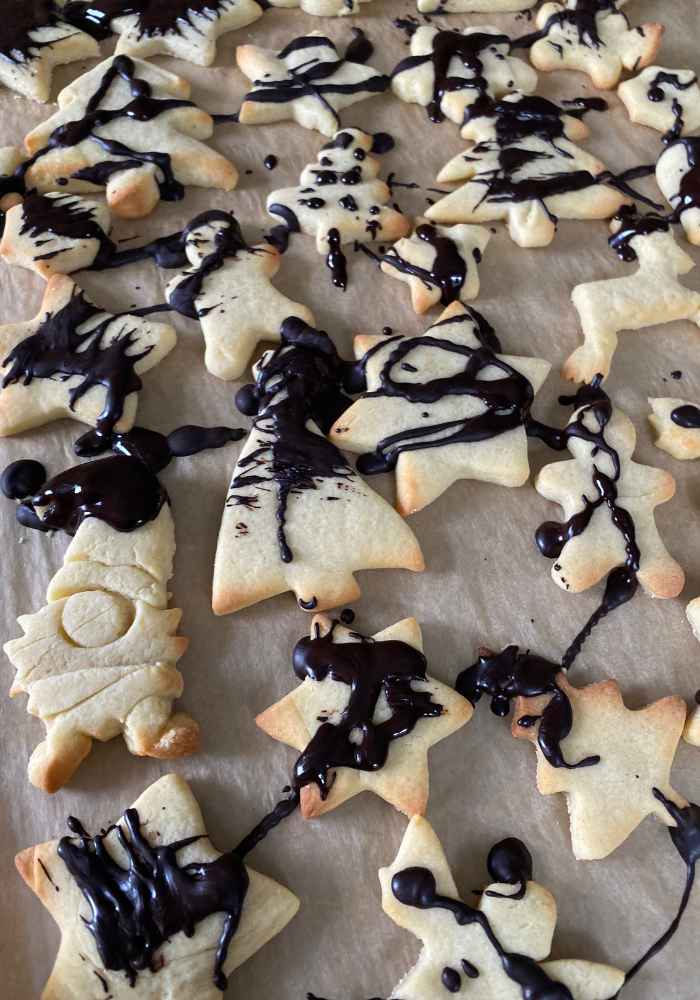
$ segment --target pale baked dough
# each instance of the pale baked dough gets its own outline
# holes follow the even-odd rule
[[[657,398],[649,397],[648,401],[652,411],[648,418],[651,425],[656,434],[655,445],[680,460],[692,460],[700,457],[700,429],[683,427],[671,420],[671,415],[675,409],[684,406],[696,406],[691,401],[678,398],[661,397]]]
[[[677,135],[688,135],[700,128],[700,87],[696,73],[690,69],[673,69],[655,65],[648,67],[636,76],[620,84],[617,93],[626,108],[632,122],[650,127],[660,132],[668,133],[678,127]]]

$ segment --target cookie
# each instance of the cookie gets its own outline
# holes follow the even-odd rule
[[[234,850],[222,855],[210,842],[199,806],[185,779],[169,773],[147,788],[115,824],[105,824],[101,834],[90,835],[77,818],[68,818],[68,836],[23,850],[14,860],[20,874],[51,914],[61,930],[61,948],[41,998],[113,996],[145,1000],[161,996],[174,1000],[215,1000],[220,997],[232,972],[279,933],[298,911],[299,900],[282,885],[248,867]]]
[[[5,212],[11,207],[20,202],[24,188],[23,180],[15,173],[22,163],[23,157],[20,149],[10,146],[8,147],[0,147],[0,211]]]
[[[333,42],[319,31],[296,38],[278,52],[253,45],[238,46],[235,58],[240,69],[253,83],[253,88],[245,97],[239,113],[239,121],[244,124],[265,124],[292,119],[305,128],[316,130],[331,138],[340,127],[339,111],[387,89],[389,82],[388,78],[371,67],[342,57]]]
[[[623,70],[636,71],[652,63],[660,47],[664,26],[656,22],[644,23],[633,27],[627,17],[619,8],[622,4],[609,0],[567,0],[565,3],[549,2],[540,7],[536,19],[537,31],[517,41],[516,45],[530,48],[530,58],[535,68],[546,72],[563,69],[576,70],[587,74],[598,89],[611,89],[617,85]]]
[[[493,882],[470,903],[462,901],[439,839],[427,820],[417,815],[409,823],[393,864],[379,871],[383,911],[400,927],[413,933],[424,945],[416,963],[390,994],[406,1000],[441,1000],[450,993],[500,1000],[530,995],[575,1000],[601,1000],[616,995],[625,981],[625,974],[612,966],[575,959],[548,960],[557,919],[557,905],[551,893],[532,879],[533,867],[531,854],[523,843],[512,836],[494,845],[488,856],[488,873]]]
[[[296,644],[293,659],[295,672],[302,685],[257,717],[257,725],[272,737],[302,752],[294,768],[294,785],[300,792],[300,808],[305,818],[320,816],[365,790],[371,790],[408,816],[426,812],[429,779],[427,755],[430,747],[463,726],[472,717],[473,707],[450,687],[428,676],[419,624],[412,618],[402,620],[369,638],[325,615],[314,616],[309,637]]]
[[[46,103],[50,98],[53,68],[80,60],[100,56],[98,43],[84,31],[78,30],[63,19],[53,0],[22,0],[6,10],[0,28],[0,84],[22,95]]]
[[[54,274],[70,274],[110,258],[117,247],[108,237],[111,227],[111,211],[103,202],[59,192],[38,193],[34,192],[6,213],[5,226],[0,245],[0,256],[9,263],[32,270],[47,280]]]
[[[571,709],[571,730],[559,744],[569,766],[554,766],[547,761],[538,742],[539,716],[553,697],[519,698],[515,707],[512,730],[514,737],[533,741],[537,752],[537,786],[543,796],[561,792],[566,794],[574,855],[582,861],[606,858],[627,839],[647,815],[655,815],[670,827],[674,823],[654,791],[659,791],[678,806],[684,807],[688,803],[670,786],[670,772],[685,722],[686,704],[680,697],[665,697],[642,709],[630,710],[625,706],[617,681],[608,680],[576,688],[569,683],[565,671],[556,677],[557,689],[563,693]]]
[[[291,300],[275,289],[270,280],[280,267],[280,252],[267,242],[248,247],[235,217],[229,212],[213,210],[199,216],[188,225],[184,234],[184,247],[191,267],[172,279],[166,287],[166,299],[179,313],[199,321],[205,343],[205,366],[214,376],[229,380],[238,378],[244,371],[259,341],[279,341],[281,325],[286,318],[294,316],[309,324],[314,322],[313,314],[304,306]]]
[[[466,27],[460,31],[434,28],[428,24],[417,28],[410,39],[410,55],[402,60],[393,71],[391,84],[394,94],[405,102],[418,104],[426,108],[430,120],[437,122],[447,118],[459,125],[474,112],[488,106],[492,100],[515,90],[530,95],[537,87],[537,73],[521,59],[511,56],[511,39],[497,28],[488,26]]]
[[[575,108],[563,109],[542,98],[512,95],[491,106],[483,116],[476,116],[467,122],[462,135],[478,140],[469,150],[452,158],[440,172],[437,179],[440,185],[459,183],[459,187],[428,208],[425,214],[432,221],[444,224],[506,221],[511,238],[521,247],[545,247],[554,239],[557,219],[602,219],[611,217],[628,199],[606,183],[611,176],[603,163],[574,144],[568,136],[586,134],[586,126],[575,117]]]
[[[27,135],[24,143],[30,159],[26,165],[26,185],[43,193],[54,189],[79,193],[104,187],[108,205],[116,216],[138,219],[150,213],[161,199],[174,201],[183,197],[185,184],[231,190],[237,182],[237,171],[229,161],[203,143],[213,135],[214,123],[212,117],[189,101],[190,82],[149,63],[121,55],[107,59],[63,89],[58,96],[59,110]]]
[[[357,468],[364,474],[396,470],[397,509],[405,516],[423,509],[460,479],[475,479],[507,486],[520,486],[530,478],[525,425],[533,399],[551,369],[548,361],[503,355],[493,329],[479,313],[454,302],[422,336],[360,336],[355,339],[357,382],[353,389],[363,388],[365,393],[336,420],[329,439],[345,450],[361,454]]]
[[[675,219],[681,223],[689,243],[700,246],[700,137],[687,137],[671,143],[661,155],[656,165],[656,179],[658,186],[673,209]]]
[[[129,750],[136,755],[169,758],[193,752],[198,746],[198,726],[188,715],[172,712],[173,700],[182,694],[183,678],[175,666],[187,647],[187,639],[176,634],[182,612],[168,608],[167,583],[171,576],[175,549],[174,525],[167,497],[155,474],[139,459],[121,454],[70,468],[47,482],[17,510],[21,523],[44,530],[65,530],[74,536],[65,554],[64,563],[48,585],[47,603],[40,611],[19,617],[24,635],[5,644],[4,649],[17,674],[10,694],[27,693],[29,713],[43,720],[47,739],[34,750],[28,767],[32,784],[52,793],[67,782],[89,752],[94,739],[106,741],[122,733]]]
[[[558,586],[572,593],[584,591],[614,571],[616,575],[610,578],[619,586],[629,585],[633,595],[637,581],[650,596],[661,598],[677,597],[684,585],[684,572],[667,551],[655,525],[654,508],[672,498],[675,492],[675,481],[671,473],[632,461],[636,438],[634,426],[626,415],[611,403],[596,380],[591,386],[583,387],[573,402],[574,411],[560,441],[560,447],[566,447],[574,458],[544,466],[535,479],[535,489],[544,497],[562,507],[564,522],[547,521],[537,529],[536,540],[542,554],[553,560],[552,578]]]
[[[474,12],[487,14],[515,12],[525,10],[533,7],[538,0],[417,0],[417,8],[420,13],[470,13]]]
[[[639,263],[637,270],[633,275],[584,283],[573,288],[571,298],[580,320],[584,343],[569,356],[562,367],[562,377],[576,382],[587,381],[598,373],[606,376],[610,369],[621,331],[638,330],[679,320],[688,320],[700,326],[700,293],[684,286],[678,279],[694,268],[694,261],[677,245],[668,219],[653,214],[641,215],[630,209],[620,214],[611,224],[610,246],[623,261]]]
[[[337,390],[341,364],[330,338],[293,318],[282,323],[280,347],[266,353],[254,368],[256,384],[240,392],[236,400],[246,413],[255,414],[252,431],[238,459],[224,507],[214,567],[213,610],[223,615],[292,589],[304,610],[323,610],[353,601],[360,594],[353,573],[362,568],[403,568],[422,571],[424,564],[418,543],[403,519],[377,494],[370,490],[337,448],[322,435],[349,402]]]
[[[455,301],[466,302],[478,297],[480,286],[478,266],[491,236],[489,230],[478,226],[459,225],[448,227],[431,225],[426,219],[419,217],[414,220],[414,234],[397,242],[388,251],[380,256],[381,271],[409,285],[413,309],[419,315],[438,305],[446,306]]]
[[[3,384],[0,390],[0,436],[11,435],[67,416],[95,427],[104,434],[130,429],[134,423],[142,374],[157,365],[175,346],[176,334],[171,326],[127,313],[114,316],[95,305],[68,276],[54,275],[47,283],[40,313],[33,320],[0,326],[0,369]]]
[[[685,741],[694,746],[700,746],[700,700],[697,692],[695,696],[695,703],[691,711],[688,716],[683,734]],[[700,598],[695,598],[689,602],[686,608],[686,616],[691,626],[695,638],[700,641]]]
[[[364,244],[379,240],[391,242],[409,233],[411,220],[389,205],[391,193],[386,183],[378,178],[380,166],[378,159],[370,154],[384,137],[372,135],[358,129],[344,129],[336,134],[332,140],[321,148],[315,163],[308,164],[301,173],[299,186],[272,191],[267,198],[267,213],[281,218],[288,233],[300,232],[315,237],[318,252],[326,255],[335,285],[344,288],[347,280],[345,258],[340,248],[348,243]]]
[[[670,69],[658,66],[649,66],[635,77],[620,84],[617,92],[633,123],[644,125],[666,134],[663,141],[670,141],[693,132],[700,127],[700,88],[696,73],[689,69]]]
[[[303,13],[320,17],[341,17],[355,15],[364,13],[361,5],[370,1],[368,0],[273,0],[272,6],[278,8],[300,8]],[[353,28],[352,31],[362,33],[361,29]]]
[[[656,435],[655,445],[680,460],[691,460],[700,457],[700,407],[689,401],[677,398],[648,398],[652,411],[648,419]]]

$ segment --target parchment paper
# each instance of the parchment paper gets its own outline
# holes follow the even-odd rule
[[[256,729],[253,716],[295,686],[290,651],[310,623],[289,594],[220,620],[210,613],[211,572],[220,515],[238,447],[173,463],[163,476],[172,499],[178,537],[173,604],[185,609],[182,630],[192,641],[181,665],[187,683],[181,704],[202,724],[202,752],[174,764],[131,757],[120,739],[97,745],[68,788],[50,798],[27,783],[26,763],[44,728],[25,713],[25,698],[0,700],[1,864],[0,997],[27,1000],[38,996],[54,959],[59,937],[50,917],[13,871],[13,855],[23,847],[64,834],[66,815],[77,814],[92,830],[107,824],[160,774],[175,769],[192,782],[217,847],[232,847],[275,802],[290,773],[295,754]],[[462,892],[484,885],[488,847],[507,834],[524,838],[535,857],[535,876],[555,893],[560,909],[554,956],[608,961],[627,969],[668,925],[680,899],[685,871],[662,825],[651,818],[608,860],[586,863],[573,860],[564,796],[540,797],[535,787],[535,754],[482,704],[469,725],[432,750],[429,815],[447,851]],[[358,629],[370,633],[410,614],[422,624],[430,672],[447,682],[474,659],[478,644],[500,648],[511,641],[557,659],[600,599],[601,586],[576,597],[557,589],[533,541],[533,529],[556,511],[528,485],[516,490],[463,481],[411,520],[429,566],[423,575],[382,571],[360,574],[363,596],[356,606]],[[418,954],[419,943],[382,913],[376,868],[393,860],[406,819],[367,793],[318,821],[304,823],[297,814],[252,854],[251,864],[288,885],[303,900],[300,913],[286,930],[233,976],[226,996],[264,1000],[303,1000],[307,990],[339,1000],[387,996]],[[573,671],[574,684],[615,676],[633,708],[672,692],[690,699],[700,684],[700,650],[683,615],[686,601],[700,593],[699,464],[678,462],[652,446],[646,396],[671,395],[700,401],[700,333],[687,321],[622,337],[607,387],[638,428],[638,460],[671,469],[679,484],[676,498],[658,510],[657,521],[670,550],[683,564],[689,580],[681,599],[657,603],[641,593],[594,633]],[[543,250],[519,250],[499,224],[481,266],[482,290],[476,305],[494,325],[507,352],[547,357],[554,368],[535,405],[536,416],[561,423],[559,365],[580,340],[569,291],[578,282],[631,271],[608,251],[606,223],[561,223],[555,243]],[[251,242],[270,224],[263,207],[267,191],[294,183],[324,140],[290,122],[266,127],[220,126],[213,141],[241,170],[240,187],[229,195],[190,189],[183,203],[162,204],[146,221],[117,223],[114,236],[144,240],[173,231],[210,205],[234,210]],[[413,316],[406,286],[381,275],[364,255],[350,253],[350,284],[345,295],[333,288],[312,239],[294,237],[277,282],[292,297],[307,303],[347,357],[355,332],[420,332],[432,321]],[[247,85],[234,63],[234,45],[247,41],[278,47],[302,33],[319,28],[345,45],[353,22],[367,30],[377,49],[372,62],[387,73],[408,50],[390,18],[416,12],[409,4],[375,0],[361,19],[321,20],[293,11],[269,12],[254,25],[220,40],[217,65],[205,70],[166,58],[158,61],[193,80],[195,99],[210,111],[235,111]],[[137,422],[166,432],[183,423],[247,425],[232,405],[236,387],[206,373],[198,325],[173,314],[180,341],[166,361],[145,376]],[[405,105],[387,94],[344,111],[343,124],[393,132],[398,146],[382,163],[402,180],[433,187],[437,169],[464,146],[453,124],[432,125],[421,108]],[[20,635],[16,615],[41,608],[49,578],[61,564],[68,538],[24,531],[14,521],[12,505],[3,499],[0,514],[3,591],[0,640]],[[697,996],[698,890],[673,944],[624,992],[625,1000],[689,1000]],[[660,150],[658,133],[630,124],[614,93],[609,114],[588,115],[593,135],[585,145],[617,170],[654,161]],[[700,23],[697,0],[634,0],[625,9],[635,21],[660,19],[667,23],[660,65],[698,68],[697,40]],[[168,274],[142,263],[117,271],[77,278],[100,305],[116,311],[161,301]],[[65,421],[1,442],[0,463],[35,456],[54,474],[75,463],[71,448],[81,426]],[[0,319],[8,323],[36,315],[44,288],[40,278],[0,264]],[[0,144],[13,144],[53,110],[1,91]],[[678,790],[694,801],[700,796],[700,752],[683,744],[672,776]],[[582,74],[541,74],[540,93],[561,98],[596,92]],[[491,23],[517,34],[526,33],[529,21],[508,16],[453,15],[449,26]],[[397,190],[397,200],[409,214],[424,210],[428,192]],[[87,63],[58,70],[53,93],[80,73]],[[533,472],[554,456],[536,442],[530,447]],[[391,476],[379,476],[371,484],[391,498]],[[270,151],[281,160],[271,175],[261,163]],[[13,669],[3,656],[2,687],[9,689]],[[683,280],[700,288],[698,272]]]

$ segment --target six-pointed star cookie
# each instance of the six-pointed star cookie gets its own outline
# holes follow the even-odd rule
[[[667,133],[668,138],[677,138],[693,132],[700,126],[700,87],[696,73],[689,69],[670,69],[658,66],[649,66],[637,76],[620,84],[618,88],[618,94],[626,108],[632,122],[650,127],[660,132]]]
[[[450,687],[427,675],[420,628],[414,618],[404,619],[367,639],[325,615],[313,618],[309,640],[303,640],[294,651],[295,672],[306,669],[302,685],[257,717],[256,723],[270,735],[302,752],[295,769],[295,779],[301,786],[300,798],[302,814],[308,818],[326,813],[362,791],[370,790],[409,816],[426,811],[429,784],[428,753],[430,747],[459,729],[473,714],[473,706]],[[379,745],[386,754],[376,752]]]
[[[94,305],[69,277],[55,274],[47,284],[40,313],[31,321],[0,326],[0,372],[3,378],[0,393],[0,436],[11,435],[67,416],[107,432],[128,430],[133,426],[141,380],[139,376],[159,363],[175,346],[176,334],[171,326],[128,314],[112,315]]]
[[[448,307],[434,325],[418,337],[357,336],[354,349],[366,381],[366,393],[337,419],[329,438],[343,448],[362,455],[357,468],[366,473],[396,469],[397,508],[404,516],[424,508],[459,479],[476,479],[513,487],[524,484],[529,476],[525,422],[532,400],[547,376],[551,365],[543,360],[503,355],[491,327],[479,314],[457,302]]]
[[[59,110],[25,136],[25,149],[34,160],[26,175],[27,187],[44,192],[57,189],[84,193],[104,186],[108,204],[116,215],[127,218],[140,218],[150,213],[161,198],[173,200],[183,198],[185,184],[231,190],[236,185],[238,174],[232,163],[201,141],[212,137],[214,126],[212,117],[189,101],[190,82],[145,61],[114,55],[78,78],[58,94]]]
[[[529,987],[529,996],[571,996],[573,1000],[604,1000],[617,994],[624,982],[624,973],[612,966],[575,959],[548,960],[557,919],[557,904],[549,891],[531,879],[531,859],[525,845],[510,838],[493,848],[490,859],[500,850],[512,853],[515,845],[526,859],[520,888],[510,882],[494,881],[480,895],[475,906],[462,902],[440,841],[428,821],[418,815],[410,821],[393,864],[379,871],[383,910],[399,926],[413,933],[424,944],[414,968],[398,983],[391,995],[407,1000],[441,1000],[451,993],[477,1000],[518,1000]],[[560,983],[568,992],[555,989]]]
[[[569,768],[553,766],[547,762],[537,742],[538,724],[525,727],[517,723],[523,717],[538,717],[550,698],[549,694],[534,698],[517,698],[511,732],[515,737],[533,741],[537,755],[537,786],[542,795],[565,792],[570,820],[573,852],[579,860],[603,859],[622,844],[647,815],[654,814],[669,826],[675,825],[667,811],[653,793],[655,788],[680,807],[688,804],[670,785],[670,772],[686,718],[686,703],[677,696],[665,697],[642,709],[630,710],[625,706],[618,684],[612,679],[578,688],[572,687],[563,671],[557,677],[557,684],[569,700],[572,711],[572,729],[560,744],[566,761],[574,763],[591,756],[600,756],[599,762],[590,766]]]
[[[408,238],[401,238],[381,258],[381,271],[405,283],[410,287],[412,305],[416,313],[423,314],[436,304],[446,306],[457,300],[465,302],[478,297],[480,286],[478,266],[491,235],[489,230],[479,226],[459,225],[448,227],[432,225],[426,219],[418,217],[415,221],[414,233]]]
[[[679,139],[667,146],[659,158],[656,168],[656,180],[660,189],[673,209],[674,217],[681,223],[689,243],[700,246],[700,136]]]
[[[403,101],[427,107],[429,117],[436,122],[446,117],[461,126],[473,107],[482,108],[492,100],[515,90],[525,94],[533,93],[537,85],[537,74],[526,62],[510,55],[511,40],[498,29],[490,26],[468,27],[461,31],[440,29],[430,26],[420,26],[411,37],[410,55],[399,63],[392,73],[392,91]]]
[[[564,522],[547,522],[538,529],[536,536],[541,552],[553,560],[552,579],[562,589],[575,593],[588,589],[617,567],[626,566],[633,569],[645,592],[657,598],[673,598],[683,589],[685,577],[682,569],[666,550],[655,523],[654,510],[658,505],[671,499],[675,493],[675,480],[669,472],[632,461],[637,435],[632,421],[619,409],[599,399],[575,410],[566,428],[566,442],[573,459],[545,465],[536,477],[535,486],[540,495],[562,507]]]
[[[338,111],[387,89],[389,79],[371,67],[347,60],[341,56],[332,41],[320,32],[313,32],[308,35],[296,38],[278,52],[253,45],[238,46],[236,52],[237,65],[253,83],[253,89],[246,95],[238,117],[243,124],[263,124],[293,119],[305,128],[314,129],[331,138],[340,126]]]
[[[199,321],[205,341],[205,365],[210,372],[220,378],[230,380],[241,376],[259,341],[279,341],[282,322],[292,315],[311,325],[315,321],[309,308],[291,300],[273,287],[271,280],[280,267],[280,252],[267,242],[248,247],[234,216],[225,212],[208,212],[191,222],[186,229],[185,250],[191,267],[172,279],[166,287],[166,297],[175,309]]]
[[[656,434],[655,445],[679,460],[692,460],[700,457],[700,407],[690,401],[678,398],[661,397],[653,398],[649,397],[648,402],[652,410],[647,418]]]
[[[50,97],[53,67],[100,55],[99,45],[90,35],[63,20],[53,0],[21,0],[4,10],[0,30],[0,83],[21,94],[41,102],[47,102]]]
[[[530,59],[535,67],[546,72],[562,69],[577,70],[588,74],[598,89],[611,89],[617,84],[624,68],[633,71],[651,64],[660,46],[664,25],[655,22],[642,24],[632,27],[626,15],[617,8],[623,4],[604,0],[566,0],[564,3],[554,2],[546,3],[539,9],[536,20],[537,30],[531,37]]]
[[[102,835],[81,839],[80,826],[72,823],[73,835],[26,849],[17,856],[16,865],[23,879],[40,899],[60,928],[62,940],[54,968],[42,994],[43,1000],[106,996],[119,1000],[218,1000],[229,975],[282,930],[298,910],[300,900],[280,884],[244,865],[234,852],[222,855],[210,842],[198,803],[184,779],[170,773],[147,788],[120,820]]]

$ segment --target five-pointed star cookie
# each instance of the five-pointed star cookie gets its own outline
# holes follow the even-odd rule
[[[623,211],[612,220],[610,246],[626,262],[638,264],[636,272],[629,276],[583,283],[574,287],[571,298],[580,320],[584,342],[567,359],[562,367],[562,377],[577,382],[589,381],[597,374],[608,375],[618,343],[618,334],[623,331],[638,330],[685,319],[700,326],[700,292],[683,285],[679,278],[694,268],[694,260],[677,245],[669,220],[653,215],[641,216]]]
[[[99,45],[90,35],[63,20],[54,0],[22,0],[5,10],[0,31],[0,83],[21,94],[41,102],[47,102],[50,97],[53,67],[100,55]]]
[[[342,448],[362,455],[357,467],[364,473],[396,470],[397,509],[405,516],[427,506],[458,480],[472,478],[507,486],[521,486],[529,476],[525,422],[533,399],[551,369],[548,361],[504,355],[492,329],[480,314],[456,302],[447,308],[433,326],[417,337],[358,336],[355,340],[355,353],[366,380],[366,393],[336,420],[329,437]]]
[[[199,320],[205,342],[205,363],[208,370],[219,378],[230,380],[241,376],[259,341],[279,341],[282,322],[291,315],[313,325],[314,317],[308,308],[291,300],[273,287],[271,280],[280,267],[280,252],[269,243],[247,246],[234,215],[224,212],[208,212],[191,222],[186,229],[184,247],[191,267],[172,279],[166,287],[166,297],[176,310]]]
[[[696,73],[689,69],[670,69],[658,66],[649,66],[635,77],[620,84],[618,88],[618,95],[627,109],[631,121],[667,134],[668,140],[692,133],[700,126],[700,87]]]
[[[690,243],[700,246],[700,136],[681,138],[669,144],[657,161],[656,172],[656,181],[664,196],[673,209],[674,218],[680,222]]]
[[[34,750],[28,767],[32,784],[52,793],[66,783],[90,751],[94,739],[106,741],[122,733],[130,751],[140,756],[173,757],[193,752],[198,746],[198,725],[184,713],[173,714],[173,700],[182,694],[183,680],[175,665],[187,648],[188,640],[176,634],[182,611],[168,608],[167,582],[172,575],[175,541],[173,518],[166,502],[155,519],[131,531],[119,531],[97,517],[87,517],[78,529],[64,557],[64,563],[48,585],[48,604],[37,612],[18,618],[24,635],[5,644],[5,652],[17,671],[11,695],[28,694],[27,712],[41,719],[46,728],[46,740]],[[100,461],[125,465],[119,480],[124,491],[130,489],[128,462],[117,457]],[[36,506],[39,518],[43,508]]]
[[[679,460],[692,460],[700,457],[700,407],[690,401],[678,398],[659,397],[647,399],[652,411],[647,418],[656,434],[655,445]]]
[[[108,236],[111,226],[111,212],[104,202],[59,192],[40,193],[32,192],[6,213],[4,229],[0,243],[0,256],[11,264],[33,270],[47,280],[54,274],[69,274],[89,267],[97,261],[102,251],[106,258],[117,249]]]
[[[460,31],[439,29],[431,26],[421,26],[411,36],[410,55],[399,63],[392,73],[392,90],[401,100],[426,107],[431,120],[440,121],[444,116],[461,126],[471,110],[483,109],[492,100],[515,90],[525,94],[533,93],[537,85],[537,74],[526,62],[510,55],[511,39],[497,28],[486,26],[464,28]]]
[[[127,218],[140,218],[150,213],[161,199],[176,200],[184,197],[185,184],[231,190],[237,182],[238,172],[228,160],[201,141],[212,137],[214,126],[212,117],[189,101],[190,82],[145,61],[121,55],[108,58],[63,89],[58,96],[59,110],[25,137],[25,149],[33,161],[26,175],[27,187],[43,192],[54,190],[85,192],[104,186],[108,204],[116,215]]]
[[[0,373],[3,377],[0,392],[0,436],[8,436],[67,416],[107,432],[128,430],[133,426],[142,374],[157,365],[175,346],[176,334],[171,326],[128,314],[112,315],[94,305],[69,277],[55,274],[47,283],[40,313],[31,321],[0,326]]]
[[[341,362],[329,337],[292,317],[282,324],[280,348],[265,353],[253,369],[256,384],[243,391],[246,413],[255,413],[254,425],[236,464],[223,512],[214,568],[213,607],[216,614],[226,614],[292,589],[302,609],[319,611],[355,601],[360,591],[353,575],[359,569],[402,568],[419,571],[425,567],[419,545],[407,524],[378,493],[372,492],[340,452],[322,433],[349,402],[339,391]]]
[[[457,300],[465,302],[478,297],[480,284],[478,267],[490,238],[490,231],[484,227],[464,225],[448,227],[432,225],[425,218],[415,218],[414,232],[410,237],[399,239],[381,258],[381,271],[405,283],[410,287],[412,305],[415,313],[422,314],[437,305],[447,306]]]
[[[567,447],[574,459],[545,465],[536,477],[535,486],[540,495],[562,507],[564,521],[547,521],[537,530],[536,539],[543,554],[553,560],[551,575],[559,587],[576,594],[596,584],[615,568],[624,566],[635,575],[645,592],[657,598],[676,597],[683,588],[685,577],[682,569],[666,550],[654,520],[655,507],[671,499],[675,492],[675,480],[669,472],[632,461],[637,435],[631,420],[602,394],[575,410],[564,432]]]
[[[341,56],[333,42],[319,31],[296,38],[278,52],[253,45],[239,46],[236,51],[237,65],[253,83],[253,89],[246,95],[238,117],[243,124],[264,124],[293,119],[305,128],[314,129],[331,138],[340,126],[339,111],[388,88],[388,78],[369,66],[348,60]]]
[[[300,788],[301,812],[307,819],[328,812],[362,791],[370,790],[409,816],[426,812],[429,785],[428,756],[429,748],[458,729],[472,718],[473,706],[450,687],[427,675],[420,628],[414,618],[405,619],[368,638],[321,614],[313,618],[309,639],[297,644],[294,655],[295,673],[304,680],[300,686],[255,719],[264,732],[302,752],[295,768],[295,781]]]
[[[687,719],[683,735],[685,740],[692,745],[696,746],[700,746],[700,700],[697,692],[695,696],[695,704]],[[700,598],[695,598],[689,602],[686,608],[686,616],[696,639],[700,640]]]
[[[624,69],[634,71],[649,65],[657,54],[664,29],[663,25],[655,22],[645,23],[632,27],[626,15],[618,9],[623,4],[603,0],[566,0],[564,3],[554,2],[546,3],[539,9],[536,20],[537,30],[531,37],[530,59],[536,68],[546,72],[562,69],[577,70],[588,74],[598,89],[610,89],[616,86]]]
[[[221,997],[229,975],[281,931],[297,912],[300,900],[280,884],[248,867],[235,853],[221,854],[209,841],[200,808],[187,783],[179,775],[168,774],[147,788],[117,823],[94,837],[85,832],[79,821],[69,820],[69,836],[23,850],[15,860],[22,877],[43,903],[60,928],[62,940],[54,968],[42,994],[42,999],[110,997],[116,1000],[216,1000]]]
[[[518,698],[515,708],[512,729],[514,737],[533,741],[537,755],[537,786],[542,795],[565,792],[570,820],[573,852],[578,859],[591,860],[606,857],[622,844],[647,815],[654,814],[669,826],[675,825],[667,811],[654,794],[654,788],[681,807],[688,804],[670,785],[670,774],[676,749],[682,734],[686,716],[686,703],[677,696],[665,697],[642,709],[630,710],[624,704],[618,684],[612,679],[578,688],[572,687],[563,671],[557,678],[557,684],[569,700],[572,712],[572,728],[560,744],[566,761],[579,761],[591,756],[599,756],[599,762],[585,767],[553,767],[545,758],[537,742],[538,724],[524,726],[517,724],[522,717],[537,718],[551,697],[546,695],[535,698]]]
[[[605,1000],[616,995],[624,982],[624,973],[612,966],[575,959],[548,960],[557,919],[557,905],[551,893],[532,879],[532,860],[525,845],[511,837],[494,846],[489,856],[489,873],[494,880],[480,895],[474,906],[461,900],[440,841],[428,821],[418,815],[410,821],[396,857],[390,866],[379,870],[383,909],[397,925],[411,932],[423,942],[423,948],[413,969],[398,983],[391,995],[407,1000],[441,1000],[451,993],[477,1000],[515,1000],[522,996],[571,996],[572,1000]]]
[[[611,217],[628,199],[604,182],[609,175],[604,163],[575,145],[570,139],[586,136],[587,127],[575,118],[573,110],[566,111],[546,99],[513,94],[508,96],[467,121],[462,131],[463,137],[475,140],[475,145],[452,158],[437,175],[439,185],[460,183],[458,188],[440,199],[425,212],[428,219],[440,223],[506,221],[511,238],[521,247],[547,246],[554,239],[557,219],[602,219]]]

